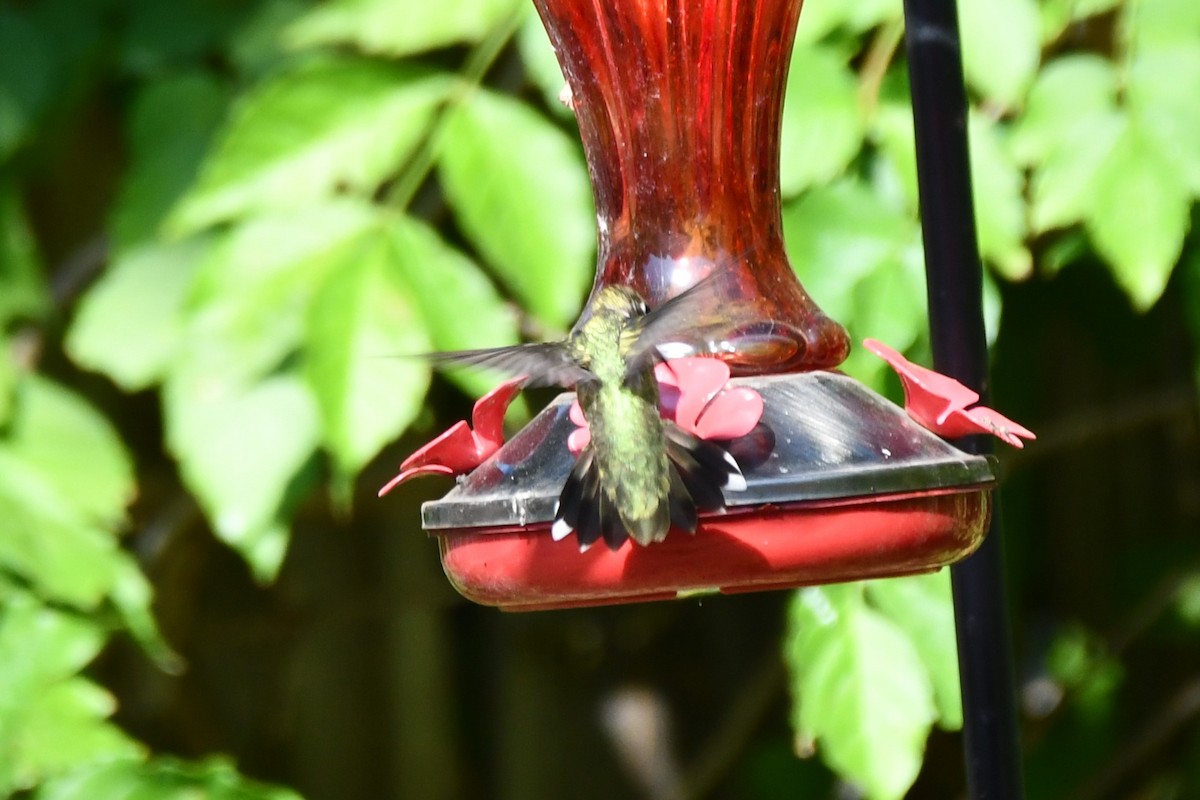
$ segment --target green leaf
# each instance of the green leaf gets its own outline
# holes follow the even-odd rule
[[[1052,61],[1042,69],[1029,93],[1026,107],[1017,124],[1013,136],[1013,153],[1021,165],[1030,166],[1045,160],[1064,147],[1074,149],[1072,143],[1087,137],[1096,118],[1108,116],[1115,107],[1118,78],[1110,61],[1095,55],[1068,55]]]
[[[1095,179],[1111,163],[1114,149],[1127,130],[1127,120],[1120,114],[1113,112],[1092,117],[1093,128],[1090,136],[1072,141],[1064,139],[1064,146],[1055,150],[1036,171],[1032,179],[1031,226],[1034,232],[1038,233],[1084,221],[1090,214],[1095,202]]]
[[[290,44],[299,48],[322,44],[352,44],[367,52],[398,56],[408,55],[457,43],[479,41],[507,17],[523,9],[522,0],[442,0],[438,3],[397,3],[390,0],[333,0],[315,8],[289,28],[285,34]]]
[[[1192,628],[1200,627],[1200,574],[1192,573],[1182,579],[1176,593],[1174,605],[1177,616],[1187,625]]]
[[[548,107],[565,117],[574,119],[574,115],[560,99],[566,81],[556,55],[545,28],[537,14],[527,14],[517,34],[517,43],[526,74],[543,94]]]
[[[280,65],[289,56],[281,32],[285,30],[312,7],[303,0],[266,0],[251,6],[247,17],[228,40],[229,57],[239,75],[261,77]]]
[[[855,332],[856,337],[875,336],[902,350],[911,346],[926,329],[923,268],[920,232],[916,220],[886,203],[876,192],[858,180],[842,180],[828,187],[813,189],[783,208],[783,225],[789,256],[802,283],[825,311]],[[861,348],[855,348],[841,368],[869,385],[879,386],[887,372],[886,363]]]
[[[105,719],[116,706],[110,695],[96,685],[74,675],[97,655],[104,640],[103,632],[89,622],[45,607],[27,593],[11,592],[0,610],[0,794],[33,786],[45,778],[81,762],[111,757],[127,757],[137,753],[137,747]]]
[[[42,31],[32,24],[26,14],[9,6],[0,7],[0,164],[29,137],[38,116],[52,94],[55,50]]]
[[[184,664],[182,659],[170,646],[163,637],[152,611],[153,590],[148,580],[132,558],[122,558],[118,566],[116,578],[110,593],[110,599],[125,628],[134,639],[165,673],[176,674],[182,672]]]
[[[121,798],[131,800],[250,800],[301,800],[300,796],[290,790],[253,781],[238,774],[231,763],[219,757],[191,763],[169,758],[157,758],[147,762],[136,759],[125,759],[86,765],[70,774],[47,782],[34,797],[38,800],[114,800]]]
[[[176,234],[186,234],[218,222],[256,211],[296,209],[345,191],[370,194],[411,155],[429,125],[436,106],[446,97],[450,84],[447,77],[412,67],[352,60],[323,60],[309,63],[271,79],[241,100],[197,183],[172,213],[168,223]]]
[[[888,21],[899,20],[903,13],[902,0],[863,0],[859,2],[841,2],[837,0],[806,0],[797,29],[796,41],[807,43],[815,42],[838,30],[845,30],[851,33],[861,33]]]
[[[178,359],[229,381],[249,384],[274,371],[296,355],[304,343],[309,308],[315,294],[330,271],[346,261],[346,250],[358,248],[361,237],[381,224],[376,208],[353,201],[336,201],[296,212],[262,216],[232,228],[220,237],[196,277],[190,297],[185,346]]]
[[[128,250],[120,255],[91,290],[86,294],[68,331],[64,345],[69,355],[80,366],[102,372],[128,392],[144,389],[161,379],[179,348],[184,332],[184,301],[199,264],[211,249],[211,239],[197,238],[174,243],[152,243]]]
[[[792,717],[799,736],[816,740],[823,759],[843,777],[861,787],[870,800],[890,800],[903,797],[920,770],[925,740],[934,717],[932,691],[928,676],[911,641],[892,622],[864,604],[860,585],[802,589],[792,604],[786,654],[792,673],[792,690],[796,706]]]
[[[288,486],[317,448],[320,429],[316,402],[300,378],[291,374],[278,374],[248,388],[228,381],[221,373],[182,368],[170,374],[164,388],[168,446],[179,460],[184,480],[197,497],[218,535],[244,556],[261,580],[272,580],[280,565],[286,548],[287,528],[278,519]]]
[[[858,338],[875,338],[903,351],[908,350],[925,338],[927,327],[925,277],[921,248],[916,246],[902,253],[892,264],[881,264],[852,290],[853,312],[842,321],[848,325]],[[863,348],[855,348],[848,359],[838,368],[879,390],[891,371],[883,360]]]
[[[864,133],[864,124],[859,107],[856,81],[842,58],[826,48],[799,46],[793,50],[782,123],[780,170],[781,191],[784,196],[790,196],[813,184],[826,183],[844,172],[861,147]]]
[[[1179,174],[1154,145],[1145,141],[1136,130],[1127,127],[1114,147],[1105,167],[1094,179],[1087,229],[1097,249],[1109,264],[1119,285],[1125,290],[1136,308],[1145,310],[1155,303],[1161,295],[1180,255],[1190,220],[1191,200]]]
[[[1159,48],[1180,46],[1193,47],[1200,34],[1200,7],[1188,0],[1134,0],[1124,4],[1121,26],[1125,35],[1127,47],[1136,53]]]
[[[785,205],[783,213],[784,234],[790,260],[805,287],[834,318],[840,319],[853,313],[853,300],[849,295],[854,285],[877,270],[888,269],[900,261],[904,253],[919,241],[919,232],[914,222],[888,205],[859,180],[846,179],[827,187],[818,188]]]
[[[9,438],[0,445],[35,470],[80,512],[89,519],[109,526],[116,525],[124,519],[126,506],[133,500],[136,488],[132,462],[118,435],[107,420],[79,396],[37,374],[29,374],[22,382]]]
[[[869,582],[866,586],[867,597],[881,612],[904,631],[914,646],[931,679],[941,727],[957,731],[962,725],[962,710],[954,616],[949,573],[943,570],[936,573]]]
[[[434,349],[439,351],[503,346],[519,343],[516,317],[511,309],[501,298],[492,284],[473,262],[444,242],[434,230],[411,218],[398,219],[391,227],[397,265],[423,320]],[[469,392],[479,395],[494,387],[496,378],[474,370],[454,370],[449,376]]]
[[[206,0],[176,0],[169,4],[142,1],[125,4],[121,29],[121,35],[115,44],[119,45],[120,68],[139,77],[164,74],[180,63],[199,63],[218,49],[240,21],[245,7],[238,4],[211,3]]]
[[[40,317],[49,306],[49,295],[45,282],[34,236],[30,226],[16,185],[6,180],[0,180],[0,334],[13,319],[24,317]]]
[[[1191,194],[1200,195],[1200,104],[1195,103],[1200,94],[1200,50],[1193,39],[1186,45],[1136,53],[1129,67],[1125,97],[1130,116],[1140,133],[1180,175]]]
[[[113,213],[111,226],[119,251],[154,235],[167,213],[193,181],[213,134],[224,115],[228,101],[228,92],[215,79],[203,74],[194,73],[175,76],[149,84],[140,94],[130,114],[129,129],[131,164],[123,179]]]
[[[19,382],[20,372],[12,355],[10,342],[0,334],[0,431],[6,427],[12,414],[16,389]]]
[[[466,234],[504,281],[532,312],[552,325],[565,326],[574,319],[594,268],[594,213],[585,167],[578,147],[545,118],[518,102],[480,89],[447,118],[440,156],[440,175],[448,197]]]
[[[1041,22],[1037,0],[961,0],[958,5],[962,45],[964,74],[968,84],[990,102],[1009,108],[1019,105],[1037,70],[1040,58]]]
[[[979,247],[984,258],[996,267],[999,273],[1010,280],[1024,279],[1032,273],[1033,265],[1032,257],[1024,245],[1026,230],[1023,174],[1007,153],[1001,138],[1003,133],[996,124],[978,114],[972,114],[969,121],[970,143],[970,158],[975,212],[978,230]]]
[[[876,192],[897,204],[901,203],[915,214],[919,206],[915,149],[915,135],[911,104],[890,99],[878,105],[872,120],[872,137],[878,142],[879,152],[872,165],[873,170],[872,179]]]
[[[431,345],[421,319],[401,281],[395,249],[387,236],[366,236],[357,248],[345,251],[345,261],[332,270],[310,311],[306,376],[320,408],[326,442],[343,477],[349,477],[378,452],[381,446],[401,433],[418,415],[429,380],[430,366],[420,359],[395,356],[427,352]]]
[[[111,533],[88,521],[72,507],[69,496],[65,496],[36,468],[4,447],[0,447],[0,565],[22,577],[48,598],[87,609],[96,607],[113,586],[123,558]]]
[[[1123,0],[1041,0],[1038,4],[1041,23],[1041,40],[1044,45],[1050,44],[1063,35],[1072,23],[1105,13],[1121,5]]]

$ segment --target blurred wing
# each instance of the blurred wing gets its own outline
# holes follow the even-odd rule
[[[560,343],[531,343],[504,347],[430,353],[424,356],[436,366],[469,366],[498,371],[513,376],[527,376],[524,385],[531,387],[555,385],[569,387],[580,381],[594,378],[593,374],[575,363]]]
[[[717,353],[726,349],[729,336],[742,326],[757,319],[749,302],[736,298],[733,277],[723,270],[707,277],[692,287],[627,326],[622,335],[629,338],[627,374],[633,375],[666,358],[692,354]],[[678,344],[679,354],[669,347],[669,352],[660,352],[660,346]]]

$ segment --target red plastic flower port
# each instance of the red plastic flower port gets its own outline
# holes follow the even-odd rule
[[[905,390],[905,407],[910,416],[924,427],[945,438],[955,438],[977,433],[992,434],[1014,447],[1023,448],[1023,439],[1037,439],[1034,433],[990,408],[977,405],[967,408],[980,400],[978,394],[954,379],[910,362],[895,350],[874,339],[865,339],[864,347],[884,359],[900,376]]]
[[[730,367],[721,360],[705,357],[688,357],[657,364],[655,372],[660,387],[660,407],[663,418],[672,420],[685,430],[703,439],[730,440],[746,435],[758,424],[763,412],[763,400],[758,392],[747,387],[729,387]],[[570,418],[579,428],[568,437],[568,448],[577,456],[590,441],[590,433],[580,405],[577,400],[570,409]]]
[[[522,377],[501,384],[478,400],[474,406],[472,416],[474,430],[464,421],[460,421],[414,453],[401,464],[400,473],[378,491],[380,497],[407,480],[424,474],[459,475],[470,472],[500,448],[504,441],[502,425],[506,410],[525,382]]]

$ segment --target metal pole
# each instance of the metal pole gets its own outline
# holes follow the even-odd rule
[[[978,253],[970,180],[967,137],[967,113],[955,0],[905,0],[906,47],[913,100],[919,190],[927,277],[931,335],[935,368],[977,391],[987,400],[987,352],[982,310],[982,270]],[[976,553],[951,569],[964,713],[964,744],[968,790],[971,800],[1020,800],[1023,796],[1009,621],[1007,609],[999,511],[995,507],[986,541]],[[974,437],[958,443],[974,454],[991,452],[991,440]]]

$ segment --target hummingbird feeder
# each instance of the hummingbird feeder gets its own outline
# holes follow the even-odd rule
[[[461,422],[407,460],[395,482],[427,472],[462,476],[448,495],[423,505],[423,526],[438,538],[444,570],[458,591],[471,600],[509,610],[530,610],[675,598],[705,591],[743,592],[931,571],[963,558],[979,546],[987,530],[995,475],[991,458],[962,451],[941,437],[989,431],[1016,443],[1029,432],[976,403],[978,395],[950,379],[911,364],[883,344],[867,344],[899,370],[906,385],[907,411],[834,370],[850,351],[847,332],[823,314],[798,281],[784,251],[778,178],[780,119],[785,82],[801,0],[610,0],[604,3],[534,0],[567,79],[593,183],[598,225],[598,265],[593,295],[606,285],[631,285],[653,309],[716,272],[754,309],[754,320],[706,352],[683,352],[659,377],[674,420],[699,436],[723,440],[742,467],[746,490],[727,494],[724,511],[702,516],[694,536],[675,530],[661,543],[586,550],[552,534],[556,500],[575,459],[582,421],[564,393],[510,440],[503,443],[499,421],[518,384],[508,383],[477,403],[473,429]]]

